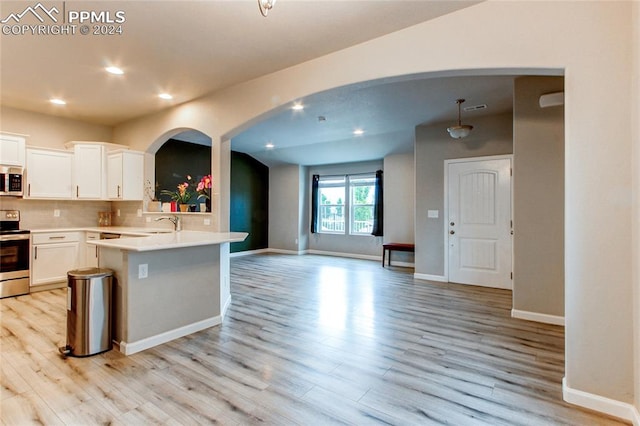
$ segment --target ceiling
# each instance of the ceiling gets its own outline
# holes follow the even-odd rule
[[[421,124],[443,122],[442,131],[446,135],[446,127],[457,122],[457,108],[456,99],[465,98],[464,107],[486,105],[485,109],[461,113],[464,124],[473,124],[473,118],[483,115],[504,113],[512,110],[513,86],[513,76],[477,76],[471,77],[406,78],[393,82],[374,82],[334,89],[302,99],[304,110],[298,111],[287,109],[258,123],[231,139],[233,150],[247,153],[269,166],[284,163],[312,165],[373,160],[392,154],[412,152],[414,144],[415,127]],[[353,135],[356,128],[364,131],[363,135]],[[273,148],[266,148],[267,143],[273,144]]]
[[[204,95],[473,5],[479,1],[361,0],[279,0],[266,19],[261,16],[254,0],[211,1],[43,1],[41,6],[59,21],[68,21],[69,12],[82,10],[107,13],[113,19],[120,10],[126,20],[121,24],[122,34],[104,35],[5,35],[0,35],[0,102],[6,106],[110,126],[191,100]],[[476,114],[502,112],[511,108],[512,77],[414,78],[380,83],[375,82],[336,89],[302,99],[304,111],[282,110],[232,138],[232,149],[248,153],[269,165],[280,163],[316,164],[381,158],[388,153],[411,151],[415,124],[456,119],[455,98],[466,97],[466,105],[487,104],[487,110],[462,114],[470,119]],[[0,2],[0,20],[6,20],[6,25],[40,24],[29,7],[37,8],[38,1],[4,1]],[[109,75],[103,68],[112,65],[123,68],[125,75]],[[64,98],[67,104],[59,107],[48,102],[51,97]],[[161,92],[169,92],[175,97],[169,101],[156,97]],[[352,130],[362,127],[365,135],[353,137]],[[267,141],[276,145],[272,150],[264,148]],[[45,24],[53,24],[52,20],[45,16]],[[334,154],[339,146],[340,158]]]

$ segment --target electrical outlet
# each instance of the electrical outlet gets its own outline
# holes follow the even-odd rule
[[[117,217],[120,217],[121,215],[121,210],[119,209],[117,209]]]
[[[137,217],[142,217],[142,211],[141,209],[137,209]]]
[[[148,277],[148,264],[139,264],[139,272],[138,277],[139,279],[143,279]]]
[[[148,216],[144,219],[146,219],[146,223],[150,223],[151,221],[151,217]]]
[[[204,218],[204,225],[210,225],[211,223],[210,219],[206,218],[205,220]]]
[[[54,209],[53,214],[54,217],[60,217],[60,210],[58,209]]]

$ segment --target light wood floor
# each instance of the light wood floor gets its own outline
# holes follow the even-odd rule
[[[412,280],[412,269],[381,268],[378,262],[315,256],[256,255],[231,259],[233,301],[224,324],[128,357],[113,351],[87,358],[59,358],[56,348],[65,342],[66,290],[57,290],[1,300],[1,419],[3,424],[229,424],[322,425],[326,424],[579,425],[616,425],[615,420],[562,403],[561,393],[564,357],[563,328],[509,318],[512,294],[508,291]]]

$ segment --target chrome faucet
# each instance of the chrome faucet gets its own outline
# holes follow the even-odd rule
[[[168,216],[164,216],[156,218],[155,221],[165,220],[165,219],[170,221],[173,223],[174,227],[174,231],[179,232],[177,231],[181,231],[181,226],[180,217],[176,215],[171,217]]]

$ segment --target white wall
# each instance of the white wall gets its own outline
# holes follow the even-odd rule
[[[563,91],[563,79],[559,77],[522,77],[515,80],[514,88],[514,132],[513,193],[514,249],[513,308],[518,315],[530,315],[550,321],[561,322],[564,315],[564,124],[564,106],[540,108],[539,99],[542,94]]]
[[[301,252],[303,252],[308,249],[310,230],[310,203],[305,200],[310,200],[311,188],[311,184],[308,167],[299,167],[299,180],[300,184],[299,193],[299,198],[301,202],[299,206],[299,229],[298,233],[299,237],[297,249]]]
[[[640,101],[631,92],[632,48],[637,51],[637,43],[632,36],[632,28],[639,23],[633,2],[520,1],[516,2],[486,1],[476,5],[344,50],[318,58],[147,117],[115,127],[114,141],[143,149],[168,130],[178,127],[196,128],[211,136],[214,142],[212,171],[216,176],[230,160],[219,151],[223,136],[231,134],[274,108],[286,108],[283,104],[326,89],[373,79],[420,73],[431,75],[492,74],[507,73],[565,75],[566,209],[565,252],[566,312],[566,390],[577,390],[630,404],[634,401],[633,341],[640,338],[633,334],[632,295],[632,267],[638,264],[638,253],[632,245],[632,196],[638,188],[631,185],[632,107]],[[228,215],[228,207],[219,214]]]
[[[414,157],[413,153],[405,154],[390,155],[384,158],[384,235],[383,239],[385,243],[397,242],[402,243],[415,243],[415,229],[414,225],[415,217],[415,183]],[[391,252],[392,260],[400,265],[410,265],[414,263],[414,253],[396,252]]]
[[[300,197],[300,165],[285,165],[277,167],[270,167],[269,173],[269,248],[290,251],[295,253],[299,252],[299,235],[301,218],[300,216],[302,201]]]
[[[112,142],[112,127],[87,123],[71,119],[20,110],[3,106],[0,109],[0,131],[23,134],[28,134],[27,145],[59,149],[64,149],[64,143],[71,141],[91,141]]]
[[[633,185],[635,197],[633,219],[634,235],[633,252],[637,255],[640,251],[640,197],[637,196],[640,183],[640,2],[634,2],[632,15],[633,25],[633,45],[632,98],[631,109],[632,113],[633,139],[633,145],[634,153],[633,160],[634,166]],[[634,357],[635,361],[635,406],[640,408],[640,264],[634,262],[634,302],[635,320],[634,343],[635,353]]]

